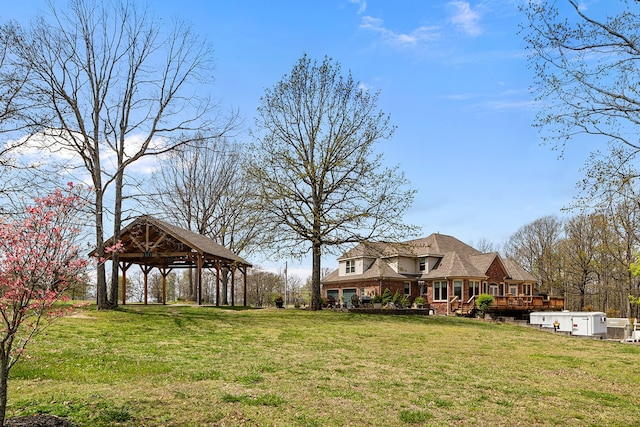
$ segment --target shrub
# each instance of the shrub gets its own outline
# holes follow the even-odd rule
[[[391,301],[393,297],[389,288],[386,288],[383,293],[382,296],[382,304],[386,304]]]
[[[488,294],[482,294],[477,297],[476,302],[476,308],[478,309],[478,313],[480,317],[484,317],[489,308],[493,303],[494,300],[492,296]]]
[[[357,294],[353,294],[350,299],[350,302],[353,307],[358,307],[360,304],[360,300]]]
[[[408,306],[409,304],[409,299],[408,295],[404,294],[400,294],[400,293],[397,289],[392,299],[392,302],[396,307],[400,308],[404,308]]]

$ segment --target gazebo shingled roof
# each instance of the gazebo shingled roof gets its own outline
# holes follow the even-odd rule
[[[144,214],[121,230],[120,241],[123,247],[118,252],[117,257],[119,265],[124,277],[123,282],[123,288],[126,282],[126,270],[132,265],[139,265],[145,276],[145,304],[146,302],[147,274],[154,268],[158,268],[163,276],[163,289],[165,284],[166,276],[172,270],[176,268],[197,268],[198,303],[201,303],[202,268],[214,268],[217,272],[217,293],[216,304],[219,304],[219,273],[222,268],[228,268],[232,273],[232,305],[233,301],[234,273],[236,269],[240,270],[245,277],[244,290],[246,305],[246,269],[252,267],[250,263],[208,237],[184,229]],[[112,237],[105,242],[106,247],[112,246],[116,241]],[[111,259],[111,255],[106,255],[107,259]],[[123,290],[123,296],[127,293]],[[163,302],[165,302],[164,291]]]

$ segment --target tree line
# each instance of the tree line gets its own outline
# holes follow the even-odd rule
[[[583,213],[562,220],[555,216],[542,217],[520,228],[506,242],[503,249],[506,256],[515,260],[538,278],[540,293],[552,296],[561,296],[565,298],[565,309],[577,311],[601,311],[612,317],[638,317],[638,307],[633,298],[639,296],[640,282],[630,267],[637,261],[638,236],[635,230],[636,224],[626,220],[636,215],[637,206],[627,204],[618,206],[611,215],[598,211]]]

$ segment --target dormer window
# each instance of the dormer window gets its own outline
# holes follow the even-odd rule
[[[346,271],[345,271],[347,274],[351,273],[355,273],[355,260],[347,260],[346,263]]]
[[[418,257],[419,267],[419,271],[425,271],[426,267],[426,258],[424,257],[420,257],[419,259]]]

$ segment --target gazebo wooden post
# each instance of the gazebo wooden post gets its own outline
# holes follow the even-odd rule
[[[240,266],[240,271],[242,272],[243,276],[243,306],[246,307],[247,305],[247,269],[245,265],[244,268]]]
[[[235,272],[236,268],[235,265],[232,265],[231,270],[231,306],[235,306]]]
[[[216,272],[216,306],[220,306],[220,272],[221,266],[219,260],[216,260],[215,264]]]
[[[165,305],[166,305],[166,274],[162,274],[161,272],[162,276],[162,304]]]
[[[203,259],[203,255],[199,254],[196,254],[197,258],[197,278],[196,276],[197,284],[197,301],[198,305],[202,305],[202,281]]]
[[[167,277],[169,273],[170,273],[172,269],[168,268],[160,268],[160,270],[162,277],[162,304],[166,306],[166,293]]]
[[[122,272],[122,304],[126,306],[126,272],[128,268],[133,264],[131,263],[127,263],[123,261],[118,263],[120,268]]]
[[[148,303],[148,274],[153,268],[154,267],[146,266],[141,266],[141,268],[144,274],[144,304],[147,305]]]

